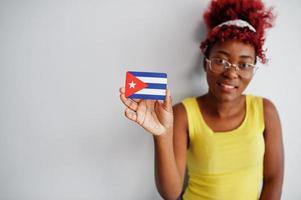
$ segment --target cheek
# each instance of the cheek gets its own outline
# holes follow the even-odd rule
[[[208,84],[213,82],[215,79],[214,75],[211,74],[210,71],[207,71],[206,74],[206,76]]]
[[[215,89],[217,80],[218,80],[218,76],[210,73],[211,72],[207,71],[207,78],[206,76],[207,80],[208,86],[210,89]]]
[[[241,90],[244,90],[249,84],[251,80],[252,79],[241,79]]]

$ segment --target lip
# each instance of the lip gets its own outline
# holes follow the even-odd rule
[[[224,92],[231,93],[237,91],[238,88],[239,87],[233,84],[225,83],[221,82],[217,82],[218,88],[220,88],[220,90]]]

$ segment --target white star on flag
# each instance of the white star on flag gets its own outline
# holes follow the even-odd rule
[[[133,80],[130,84],[129,82],[130,88],[135,88],[136,83],[133,82]]]

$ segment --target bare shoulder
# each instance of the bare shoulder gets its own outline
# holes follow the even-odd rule
[[[265,135],[267,135],[269,133],[273,133],[272,135],[278,134],[281,135],[281,127],[279,115],[276,107],[272,101],[266,98],[263,98],[264,115],[265,127]]]
[[[264,113],[265,121],[269,121],[272,118],[274,118],[278,116],[278,112],[276,107],[272,101],[266,98],[263,98],[263,103]]]
[[[175,104],[173,107],[173,111],[174,115],[176,115],[178,117],[188,118],[186,116],[186,110],[183,104],[183,103],[180,102],[180,103]]]
[[[183,104],[184,103],[178,103],[173,106],[173,112],[175,123],[175,124],[177,127],[181,127],[185,129],[187,128],[187,117],[186,110]]]
[[[188,121],[185,107],[184,107],[183,103],[179,103],[173,106],[174,124],[174,141],[176,148],[180,149],[179,148],[179,146],[187,146],[183,150],[187,151],[186,150],[189,146],[188,128]]]

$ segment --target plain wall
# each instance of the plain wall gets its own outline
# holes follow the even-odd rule
[[[124,84],[126,70],[167,72],[174,103],[181,101],[186,96],[204,94],[207,90],[207,85],[202,67],[202,56],[198,45],[205,35],[202,14],[209,1],[184,0],[99,0],[55,1],[47,0],[9,1],[1,0],[0,8],[0,200],[54,200],[82,200],[86,199],[127,200],[146,200],[161,199],[155,187],[154,175],[153,142],[151,135],[138,126],[124,117],[124,107],[119,100],[118,88]],[[261,66],[245,93],[268,97],[277,107],[281,118],[285,148],[285,178],[283,190],[283,200],[301,200],[300,184],[301,144],[300,104],[301,100],[300,67],[301,3],[297,0],[268,0],[266,4],[275,6],[278,16],[275,27],[268,32],[266,44],[268,51],[269,65]]]

